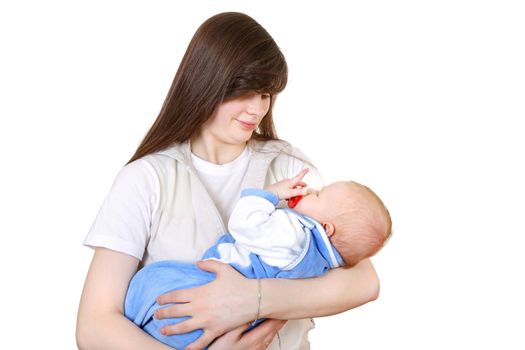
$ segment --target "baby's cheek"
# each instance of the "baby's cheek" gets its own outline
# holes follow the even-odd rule
[[[307,199],[302,199],[302,200],[298,202],[294,209],[294,210],[303,215],[309,215],[309,204]]]

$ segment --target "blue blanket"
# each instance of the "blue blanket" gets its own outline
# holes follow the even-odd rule
[[[170,260],[150,264],[139,270],[131,280],[125,300],[125,316],[158,340],[177,349],[181,350],[199,338],[203,333],[202,328],[183,334],[164,336],[159,332],[162,327],[179,323],[189,318],[188,317],[174,318],[159,320],[153,317],[155,310],[169,306],[156,304],[156,298],[160,295],[175,290],[190,288],[208,283],[215,279],[215,275],[199,269],[197,265]],[[325,273],[331,268],[341,266],[342,258],[329,242],[321,225],[310,218],[299,217],[307,235],[307,248],[292,269],[284,270],[267,264],[258,256],[252,253],[249,254],[249,264],[230,263],[231,266],[248,278],[305,278],[319,276]],[[203,259],[221,259],[218,247],[222,244],[235,244],[234,238],[229,234],[225,234],[203,255]]]

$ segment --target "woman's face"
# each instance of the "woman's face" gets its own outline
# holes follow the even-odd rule
[[[203,131],[212,134],[219,142],[230,144],[236,144],[245,143],[251,138],[252,134],[268,111],[270,106],[270,95],[253,92],[241,96],[227,101],[220,104],[214,114],[204,125]]]

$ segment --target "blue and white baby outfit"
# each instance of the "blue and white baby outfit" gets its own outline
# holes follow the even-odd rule
[[[305,278],[319,276],[343,264],[342,258],[331,244],[321,224],[312,218],[301,215],[291,209],[277,209],[278,199],[272,192],[256,189],[247,189],[242,192],[228,223],[229,232],[220,237],[217,243],[205,252],[202,259],[212,259],[227,263],[248,278]],[[193,287],[208,283],[215,279],[215,275],[199,269],[193,264],[171,260],[152,263],[139,270],[131,280],[125,300],[125,316],[158,340],[177,349],[183,349],[202,335],[203,331],[200,329],[184,334],[165,336],[160,333],[162,326],[171,325],[184,321],[187,317],[158,320],[153,317],[155,311],[168,305],[157,305],[156,299],[159,295],[175,290]]]

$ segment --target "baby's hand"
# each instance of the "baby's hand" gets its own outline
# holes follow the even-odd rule
[[[302,179],[310,169],[306,168],[292,178],[283,180],[275,183],[266,187],[265,190],[272,192],[281,200],[285,200],[295,196],[306,195],[307,193],[306,186],[308,185],[302,181]]]

